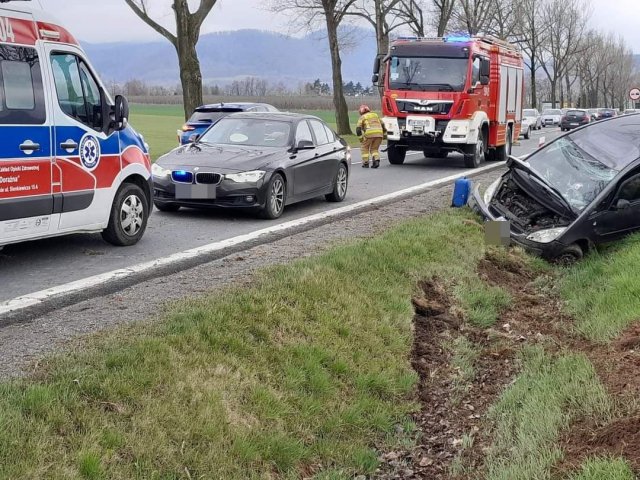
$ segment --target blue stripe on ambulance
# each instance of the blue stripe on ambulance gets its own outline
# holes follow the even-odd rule
[[[0,129],[0,159],[17,159],[26,158],[51,157],[51,130],[49,126],[17,126],[3,125]],[[40,145],[40,149],[32,154],[28,155],[21,151],[19,146],[28,140]]]

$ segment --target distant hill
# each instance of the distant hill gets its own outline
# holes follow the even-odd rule
[[[242,30],[202,35],[198,47],[205,84],[224,84],[246,76],[257,76],[273,82],[283,81],[290,86],[297,86],[299,82],[311,81],[318,78],[329,83],[331,78],[331,65],[326,37],[323,33],[313,33],[301,38],[292,37],[272,32],[253,30]],[[176,85],[179,81],[178,64],[174,48],[167,40],[144,43],[129,43],[83,44],[94,65],[105,79],[121,82],[136,78],[156,85]],[[349,38],[359,38],[357,45],[342,52],[344,81],[360,82],[364,85],[370,84],[373,61],[376,51],[374,34],[366,30],[357,29],[356,33],[351,31]]]

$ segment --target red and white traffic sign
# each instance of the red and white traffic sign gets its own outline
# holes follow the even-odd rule
[[[640,100],[640,89],[638,88],[634,88],[630,90],[629,96],[631,100],[636,101]]]

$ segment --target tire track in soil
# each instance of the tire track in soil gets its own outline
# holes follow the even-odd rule
[[[436,278],[419,283],[420,295],[412,299],[414,310],[414,342],[411,355],[412,366],[419,375],[418,398],[422,408],[412,417],[418,428],[417,440],[413,448],[383,452],[380,456],[380,466],[374,477],[381,480],[394,479],[466,479],[472,471],[481,478],[487,450],[492,442],[492,426],[486,417],[489,409],[508,385],[514,380],[520,369],[515,355],[526,344],[542,344],[547,351],[558,354],[568,351],[582,352],[589,358],[608,392],[618,404],[625,405],[628,398],[640,391],[640,325],[633,326],[611,345],[598,344],[588,341],[573,330],[574,319],[563,312],[564,305],[560,299],[548,291],[543,292],[533,283],[540,275],[528,268],[523,259],[513,252],[488,252],[476,267],[480,279],[489,285],[501,287],[510,293],[513,299],[512,306],[502,313],[495,328],[478,329],[467,324],[460,309],[453,304],[449,291],[451,286]],[[595,455],[613,455],[625,457],[636,471],[640,470],[640,412],[626,412],[627,416],[601,426],[592,419],[582,419],[570,427],[560,441],[567,459],[554,468],[553,478],[562,478],[580,466],[587,457]],[[474,364],[475,376],[464,392],[456,391],[455,384],[457,373],[451,366],[452,355],[445,345],[460,336],[464,336],[482,351]],[[461,475],[453,475],[450,470],[454,460],[466,468]],[[463,449],[463,435],[473,436],[473,444]]]

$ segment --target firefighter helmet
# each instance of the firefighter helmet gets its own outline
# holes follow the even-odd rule
[[[359,107],[359,111],[360,115],[363,115],[370,112],[371,111],[368,105],[362,105]]]

